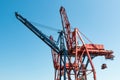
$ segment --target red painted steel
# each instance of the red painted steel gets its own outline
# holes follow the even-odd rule
[[[92,59],[98,56],[104,56],[106,60],[107,59],[113,59],[114,55],[113,57],[113,51],[109,50],[105,50],[104,45],[100,44],[91,44],[93,43],[87,44],[85,43],[82,37],[82,35],[78,29],[76,28],[75,27],[74,31],[71,31],[70,27],[70,23],[69,23],[67,15],[64,8],[62,6],[60,9],[60,13],[62,21],[63,29],[66,41],[66,45],[68,52],[68,57],[66,61],[66,65],[67,73],[66,75],[67,79],[65,80],[87,80],[90,74],[90,77],[92,74],[93,78],[93,79],[90,80],[96,80],[96,73]],[[62,64],[61,70],[60,67],[60,55],[55,52],[52,49],[53,64],[54,62],[55,75],[54,80],[60,80],[60,77],[62,77],[63,77],[64,73],[64,65]],[[103,64],[101,67],[101,69],[107,68],[106,64]],[[62,72],[60,76],[60,71]],[[62,59],[63,61],[65,60],[63,59]]]

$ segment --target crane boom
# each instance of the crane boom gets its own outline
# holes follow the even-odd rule
[[[32,24],[26,19],[16,12],[15,11],[15,15],[17,19],[21,22],[28,28],[37,36],[43,41],[51,48],[56,52],[59,53],[60,51],[58,46],[44,34],[39,30]]]
[[[55,71],[54,80],[88,80],[90,76],[93,76],[93,80],[97,80],[96,76],[96,72],[93,61],[92,61],[95,57],[100,56],[104,56],[106,60],[107,59],[113,60],[114,57],[113,52],[112,50],[107,50],[105,49],[103,44],[94,44],[89,40],[80,32],[78,28],[74,28],[74,30],[71,30],[69,21],[64,7],[61,7],[60,9],[60,13],[62,24],[63,30],[62,30],[59,32],[58,41],[57,40],[58,46],[53,40],[52,36],[49,37],[47,36],[39,30],[25,18],[21,16],[21,15],[16,12],[15,13],[16,18],[21,22],[37,36],[51,48],[54,67]],[[106,63],[102,64],[101,69],[103,69],[107,68]],[[85,43],[83,37],[84,37],[91,43]]]
[[[71,32],[70,23],[69,21],[64,7],[61,6],[60,10],[60,14],[62,23],[63,29],[65,36],[66,41],[67,45],[66,43],[67,47],[68,48],[66,49],[71,50],[72,46],[72,38],[71,34],[72,36]]]

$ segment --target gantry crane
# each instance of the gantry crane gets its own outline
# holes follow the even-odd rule
[[[74,28],[74,30],[72,31],[70,26],[70,22],[69,21],[64,7],[61,7],[60,10],[60,14],[63,28],[64,29],[59,32],[58,40],[57,42],[55,41],[54,40],[52,36],[48,37],[43,33],[39,30],[32,24],[26,19],[19,14],[17,13],[15,13],[16,18],[20,21],[26,26],[36,35],[43,41],[51,48],[53,61],[55,72],[54,80],[88,80],[88,77],[90,73],[91,75],[89,76],[93,76],[93,79],[91,80],[96,80],[96,73],[94,65],[92,61],[92,59],[93,59],[98,56],[104,56],[106,60],[107,59],[113,60],[114,56],[113,55],[113,51],[104,49],[104,45],[100,44],[94,44],[90,42],[92,41],[87,40],[91,43],[88,44],[85,43],[82,37],[82,35],[84,36],[79,30],[78,28]],[[103,64],[102,67],[102,69],[106,68],[106,64]]]

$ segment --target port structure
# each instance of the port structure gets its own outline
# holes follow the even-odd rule
[[[63,6],[61,6],[60,11],[61,20],[63,29],[60,31],[59,32],[58,40],[56,41],[55,42],[52,36],[47,36],[39,30],[31,23],[25,18],[16,12],[15,13],[16,18],[21,22],[28,28],[37,36],[51,48],[52,57],[53,61],[54,71],[54,80],[88,80],[89,75],[90,76],[93,76],[93,79],[90,80],[97,80],[96,77],[96,73],[93,61],[92,61],[95,57],[102,56],[104,56],[106,60],[107,59],[113,60],[114,57],[113,52],[112,50],[107,50],[105,49],[103,44],[93,44],[84,34],[80,32],[78,28],[74,28],[73,32],[71,29],[70,23],[67,16],[65,9]],[[107,68],[106,64],[103,64],[101,69],[103,69]],[[89,41],[89,43],[85,43],[85,40],[83,40],[83,37]]]

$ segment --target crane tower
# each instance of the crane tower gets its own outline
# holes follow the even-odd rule
[[[17,19],[20,21],[27,27],[36,35],[51,48],[52,54],[53,63],[55,72],[54,76],[54,80],[88,80],[88,75],[93,76],[93,79],[90,80],[97,80],[96,77],[96,73],[94,65],[92,59],[93,59],[98,56],[104,56],[106,60],[107,59],[113,60],[114,56],[113,55],[113,51],[109,50],[106,50],[104,47],[104,45],[100,44],[86,43],[85,42],[83,39],[83,36],[89,41],[79,30],[78,28],[74,28],[73,32],[71,29],[70,23],[69,21],[64,7],[61,7],[60,9],[60,13],[63,30],[62,29],[59,33],[58,39],[58,43],[55,42],[52,36],[48,37],[43,33],[39,30],[32,24],[26,19],[19,14],[17,13],[15,13]],[[106,68],[106,64],[103,64],[102,67],[102,69]]]

